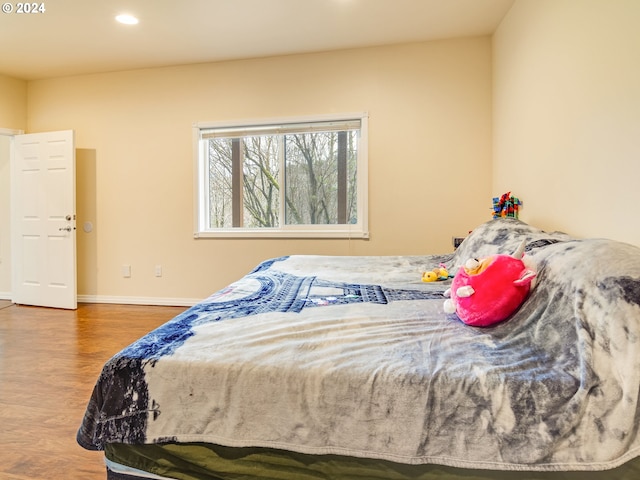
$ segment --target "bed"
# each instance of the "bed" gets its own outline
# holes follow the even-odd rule
[[[89,450],[104,450],[108,479],[358,479],[640,479],[640,248],[606,239],[577,239],[558,232],[548,233],[513,218],[492,220],[475,228],[454,253],[446,255],[369,257],[291,256],[267,260],[243,277],[122,350],[103,366],[76,437],[80,445]],[[524,239],[526,255],[536,264],[537,282],[525,301],[509,319],[489,328],[470,327],[443,311],[443,294],[451,281],[421,282],[421,272],[445,263],[453,274],[467,259],[513,252]]]

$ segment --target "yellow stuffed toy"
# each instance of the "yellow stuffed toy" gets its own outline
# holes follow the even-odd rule
[[[432,282],[446,280],[450,277],[445,265],[440,263],[440,266],[433,269],[433,270],[422,272],[422,282]]]

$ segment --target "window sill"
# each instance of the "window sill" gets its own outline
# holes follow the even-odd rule
[[[358,229],[325,229],[321,230],[317,229],[259,229],[238,229],[233,229],[214,231],[202,231],[194,233],[194,239],[219,238],[301,238],[324,239],[336,238],[351,239],[369,239],[369,232]]]

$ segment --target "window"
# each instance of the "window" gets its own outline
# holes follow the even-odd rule
[[[198,124],[193,127],[196,157],[196,237],[352,237],[367,238],[367,114],[348,115],[227,124]]]

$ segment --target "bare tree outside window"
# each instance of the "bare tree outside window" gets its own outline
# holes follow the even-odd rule
[[[288,224],[325,224],[354,223],[358,220],[355,208],[357,191],[355,185],[357,170],[357,141],[356,132],[345,131],[346,137],[351,140],[341,163],[338,147],[339,132],[308,133],[285,136],[286,148],[286,191],[287,207],[286,212]],[[345,190],[347,201],[343,206],[339,201],[339,192],[341,187]],[[340,163],[345,165],[347,176],[339,180]]]

